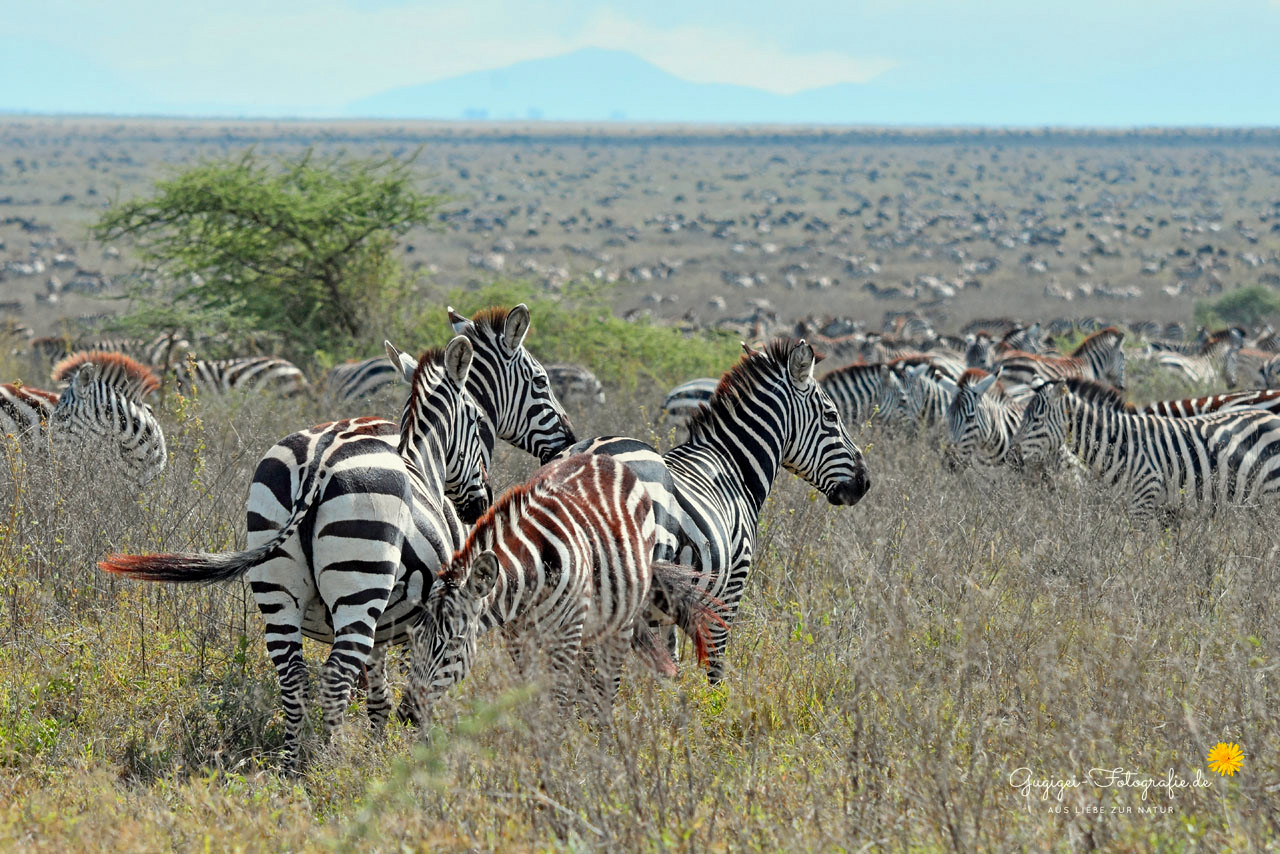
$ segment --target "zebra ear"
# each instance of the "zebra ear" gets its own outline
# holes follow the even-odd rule
[[[456,312],[452,306],[447,306],[448,319],[452,329],[455,334],[463,334],[470,322],[466,317]]]
[[[788,364],[788,373],[793,383],[802,387],[807,386],[812,380],[813,371],[815,362],[813,350],[804,339],[800,339],[789,355]]]
[[[72,386],[77,390],[84,390],[91,384],[95,377],[97,372],[97,367],[93,362],[89,362],[82,365],[72,381]]]
[[[528,307],[522,303],[512,308],[508,313],[504,327],[503,334],[504,344],[509,351],[515,353],[521,347],[526,336],[530,325],[530,313]]]
[[[495,554],[490,550],[485,550],[473,560],[470,573],[467,579],[465,587],[467,594],[474,599],[479,599],[488,596],[494,588],[499,570],[499,565]]]
[[[929,368],[929,364],[920,364],[918,365],[906,367],[905,371],[906,375],[909,379],[914,379],[920,376]]]
[[[388,341],[384,339],[384,347],[388,359],[406,383],[412,383],[412,379],[417,367],[417,361],[411,356],[399,350]]]
[[[997,374],[989,374],[989,375],[973,385],[975,393],[978,397],[982,396],[993,386],[997,379]]]
[[[470,339],[460,335],[451,340],[444,350],[444,364],[446,375],[458,387],[464,386],[472,364],[474,352]]]

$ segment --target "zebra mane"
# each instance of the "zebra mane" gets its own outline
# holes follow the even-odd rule
[[[1074,357],[1081,357],[1090,349],[1096,346],[1100,346],[1106,343],[1105,339],[1109,337],[1114,339],[1114,343],[1118,343],[1123,340],[1124,333],[1116,327],[1108,326],[1088,336],[1081,343],[1070,355]]]
[[[149,368],[123,353],[94,350],[77,352],[61,360],[54,366],[51,376],[54,381],[65,381],[85,364],[94,364],[97,368],[101,379],[136,400],[153,393],[160,388],[160,380]]]
[[[444,347],[430,347],[422,352],[417,359],[417,365],[411,383],[411,398],[417,395],[421,382],[426,382],[432,370],[442,368],[444,363]]]
[[[974,385],[990,376],[990,372],[979,368],[969,368],[962,374],[957,383],[958,388],[962,389]],[[1007,395],[1002,383],[998,378],[988,391],[995,399],[1005,399]]]
[[[447,567],[440,572],[437,580],[454,585],[460,585],[465,581],[472,561],[478,554],[493,546],[493,535],[500,519],[507,516],[520,517],[529,498],[541,484],[543,479],[535,474],[534,480],[511,487],[489,506],[472,527],[463,545],[454,553]]]
[[[1069,378],[1062,381],[1071,392],[1085,400],[1118,411],[1133,413],[1137,410],[1132,403],[1125,400],[1119,391],[1108,385],[1084,378]]]
[[[691,439],[701,436],[709,425],[721,420],[737,408],[741,401],[752,394],[759,385],[785,380],[791,354],[800,344],[802,339],[781,337],[770,340],[761,349],[744,353],[737,364],[724,373],[712,397],[695,410],[685,424]],[[880,363],[869,365],[854,365],[840,370],[880,370]],[[826,357],[814,352],[815,363]]]
[[[504,331],[509,312],[508,308],[500,306],[493,306],[479,311],[471,318],[473,324],[477,327],[485,327],[490,331],[500,335]]]

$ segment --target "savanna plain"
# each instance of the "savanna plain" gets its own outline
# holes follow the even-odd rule
[[[0,486],[0,847],[36,850],[1254,850],[1280,846],[1278,508],[1267,505],[1137,524],[1120,496],[1088,482],[1032,482],[1005,471],[947,472],[934,435],[851,424],[874,483],[857,507],[832,507],[798,478],[782,473],[762,514],[753,573],[729,642],[727,679],[713,688],[687,656],[674,682],[628,666],[612,726],[562,722],[548,695],[514,677],[505,650],[482,639],[476,671],[442,704],[426,733],[395,723],[374,739],[354,703],[344,728],[327,740],[314,707],[300,776],[278,773],[284,716],[248,584],[183,589],[115,580],[94,568],[106,553],[242,548],[246,489],[258,457],[282,435],[324,420],[376,412],[334,412],[323,397],[167,396],[156,407],[171,454],[165,475],[139,493],[75,459],[50,470],[9,446]],[[918,311],[947,333],[976,318],[1096,318],[1119,323],[1190,321],[1196,304],[1240,287],[1280,285],[1280,151],[1270,133],[788,132],[639,128],[167,122],[10,118],[0,121],[0,255],[16,264],[55,251],[122,282],[136,264],[126,243],[106,251],[86,231],[111,201],[144,193],[171,169],[253,148],[265,156],[341,152],[415,158],[423,186],[452,199],[438,227],[406,235],[400,252],[416,284],[385,322],[408,351],[447,341],[446,303],[468,314],[490,304],[529,303],[535,356],[586,365],[603,380],[607,404],[568,403],[578,435],[630,434],[670,448],[680,437],[656,417],[666,389],[731,367],[738,339],[720,320],[769,313],[779,334],[809,315],[849,317],[877,330],[886,312]],[[0,283],[9,314],[42,336],[107,321],[125,306],[119,287],[48,297],[47,275],[12,271]],[[1127,391],[1134,401],[1210,390],[1134,370]],[[15,336],[0,356],[2,378],[47,386]],[[524,481],[534,458],[500,445],[493,464],[495,488]],[[1205,756],[1220,741],[1240,744],[1244,766],[1229,778],[1209,771]]]

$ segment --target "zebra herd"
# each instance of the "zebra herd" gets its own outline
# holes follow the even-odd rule
[[[1041,474],[1066,466],[1094,472],[1103,483],[1119,488],[1138,522],[1181,508],[1209,510],[1228,504],[1253,504],[1269,501],[1280,488],[1280,389],[1264,388],[1177,400],[1158,400],[1138,407],[1123,398],[1126,359],[1124,331],[1112,326],[1095,331],[1067,357],[1047,352],[1034,327],[1016,329],[997,344],[984,333],[970,334],[963,348],[901,349],[881,361],[856,363],[831,371],[820,379],[849,426],[871,423],[906,432],[931,431],[951,471],[971,466],[989,470],[1004,465]],[[1241,329],[1202,333],[1196,342],[1180,348],[1158,343],[1136,352],[1136,359],[1190,380],[1236,384],[1241,373],[1267,387],[1277,355],[1245,346]],[[703,396],[710,380],[694,380],[672,390],[663,411],[676,419]]]
[[[289,768],[298,767],[307,677],[301,654],[303,636],[332,644],[321,672],[320,704],[327,729],[337,726],[361,672],[368,678],[368,713],[375,730],[386,724],[392,704],[384,668],[387,647],[408,643],[411,664],[398,716],[409,722],[424,721],[443,691],[467,674],[479,634],[500,625],[518,665],[521,642],[531,639],[549,655],[558,699],[569,704],[577,681],[591,708],[607,720],[627,650],[656,674],[673,675],[672,636],[659,637],[667,625],[688,633],[713,682],[724,676],[724,648],[751,564],[758,514],[780,469],[787,468],[819,488],[834,505],[854,505],[871,486],[866,466],[833,402],[813,375],[818,356],[804,340],[780,339],[746,352],[692,421],[690,440],[664,454],[637,439],[609,437],[579,442],[544,368],[524,347],[530,319],[527,307],[484,310],[471,319],[448,313],[455,339],[414,359],[387,345],[388,362],[410,390],[398,424],[371,417],[348,418],[289,435],[263,455],[250,484],[245,551],[107,557],[98,565],[106,571],[154,581],[209,582],[246,575],[266,625],[267,648],[280,680]],[[545,466],[493,503],[487,486],[491,453],[498,437],[534,454]]]

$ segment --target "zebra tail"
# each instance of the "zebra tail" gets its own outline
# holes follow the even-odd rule
[[[253,549],[219,553],[177,553],[134,555],[113,554],[98,563],[99,570],[143,580],[176,583],[214,583],[233,579],[280,553],[284,545],[294,536],[313,505],[324,483],[324,478],[317,477],[308,492],[296,502],[288,521],[271,540]]]
[[[666,678],[674,678],[678,671],[676,664],[672,659],[664,644],[660,642],[646,619],[642,617],[636,621],[632,642],[632,648],[651,669],[658,676]]]
[[[180,553],[135,555],[113,554],[98,563],[99,570],[145,580],[178,583],[211,583],[229,580],[238,577],[267,558],[268,554],[279,545],[273,541],[252,550],[222,553]]]
[[[654,581],[663,588],[672,617],[677,624],[693,642],[698,663],[705,666],[711,654],[716,651],[712,633],[713,627],[717,625],[727,630],[729,626],[723,616],[724,604],[698,586],[697,582],[703,575],[689,566],[661,561],[653,561],[652,566]]]

